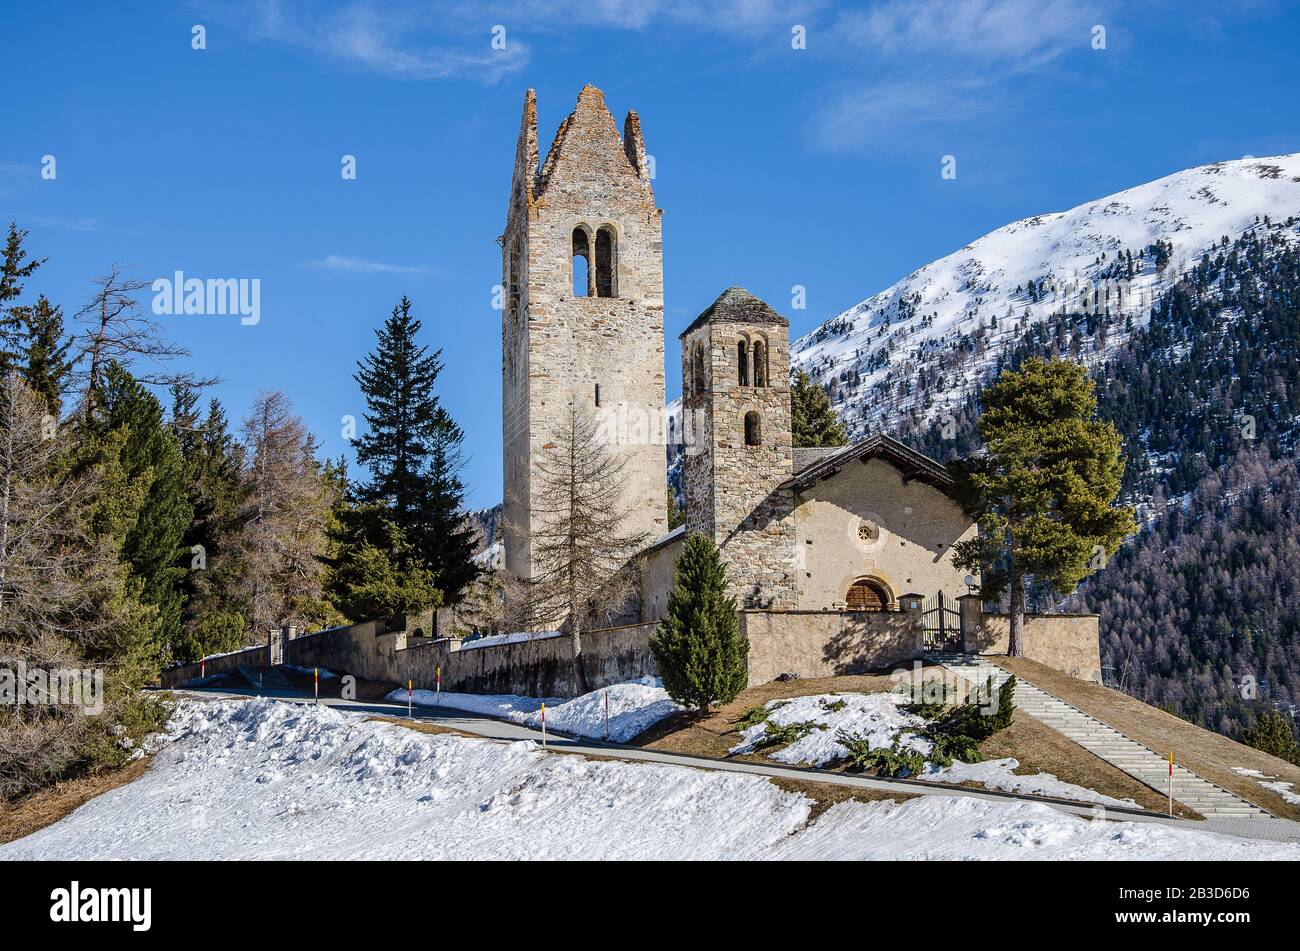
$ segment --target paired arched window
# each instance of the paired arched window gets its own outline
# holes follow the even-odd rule
[[[747,386],[749,373],[749,360],[748,349],[746,341],[742,339],[737,344],[737,361],[738,377],[737,381],[739,386]]]
[[[580,297],[593,296],[591,268],[591,238],[585,227],[579,226],[572,232],[573,296]]]
[[[593,237],[586,225],[579,225],[572,231],[573,297],[597,296],[602,297],[617,297],[617,236],[612,226],[602,224]]]
[[[761,419],[759,413],[755,411],[749,411],[744,418],[744,438],[746,446],[760,446],[762,437],[761,430]]]
[[[753,386],[758,387],[764,387],[768,385],[767,349],[763,341],[757,339],[752,346],[753,359]]]
[[[596,268],[595,281],[597,297],[617,297],[616,281],[617,269],[617,239],[613,229],[605,224],[596,231]]]

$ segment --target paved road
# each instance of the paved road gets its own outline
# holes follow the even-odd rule
[[[816,769],[694,756],[559,735],[548,731],[548,749],[558,752],[613,758],[633,762],[648,762],[829,784],[884,792],[917,795],[967,796],[983,800],[1037,802],[1077,816],[1093,817],[1099,814],[1098,807],[1060,800],[905,780],[851,775]],[[1300,843],[1300,824],[1282,819],[1218,819],[1199,821],[1174,819],[1139,809],[1128,810],[1107,806],[1104,811],[1107,819],[1169,824],[1251,838]],[[541,731],[484,715],[451,709],[415,706],[411,718],[436,724],[491,740],[505,742],[529,740],[542,744]],[[209,698],[265,696],[272,699],[296,703],[314,703],[313,698],[299,691],[261,691],[225,687],[173,690],[175,694]],[[357,713],[405,719],[408,711],[404,704],[321,698],[320,703]]]

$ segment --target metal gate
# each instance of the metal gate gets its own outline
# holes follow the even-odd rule
[[[935,598],[926,600],[923,605],[922,622],[924,633],[924,648],[928,651],[953,651],[961,649],[961,615],[955,600],[940,591]]]

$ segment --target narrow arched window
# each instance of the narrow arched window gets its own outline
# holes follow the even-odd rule
[[[596,258],[595,281],[596,295],[602,297],[617,297],[616,281],[617,263],[617,239],[613,229],[608,226],[602,226],[597,231],[595,243]]]
[[[748,358],[747,345],[745,341],[741,340],[737,345],[738,385],[743,386],[748,385]]]
[[[753,386],[758,387],[763,387],[767,385],[766,347],[762,341],[755,341],[752,348],[753,358]]]
[[[761,420],[757,411],[749,411],[744,418],[744,437],[746,446],[757,446],[761,445]]]
[[[704,393],[705,388],[705,381],[704,358],[703,348],[700,344],[696,344],[694,348],[693,365],[693,389],[696,394]]]
[[[573,296],[578,297],[592,296],[591,253],[590,241],[588,233],[582,226],[574,229],[572,236],[573,276]]]

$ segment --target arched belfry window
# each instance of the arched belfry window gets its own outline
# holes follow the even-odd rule
[[[748,370],[749,361],[747,343],[742,338],[737,345],[737,353],[738,385],[743,386],[747,386],[749,377]]]
[[[693,351],[692,366],[692,388],[694,393],[699,394],[705,392],[705,379],[704,356],[703,347],[697,343],[694,347]]]
[[[617,237],[612,227],[604,225],[597,230],[595,242],[596,261],[595,270],[595,283],[596,295],[600,297],[617,297]]]
[[[767,349],[763,341],[755,340],[752,350],[753,356],[753,386],[758,387],[768,386],[767,360]]]
[[[593,286],[591,260],[591,241],[589,233],[585,227],[577,226],[572,233],[573,296],[578,297],[593,296]]]
[[[761,419],[759,413],[755,411],[749,411],[744,418],[744,438],[746,446],[761,446]]]

